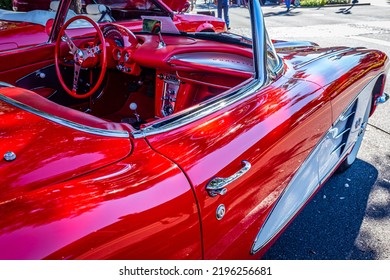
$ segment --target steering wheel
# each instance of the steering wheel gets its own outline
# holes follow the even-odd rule
[[[107,54],[105,38],[99,26],[90,18],[82,15],[79,15],[72,18],[64,24],[60,30],[55,47],[55,66],[57,75],[61,85],[68,94],[76,98],[86,98],[92,95],[102,84],[107,68],[107,60],[106,58]],[[98,40],[96,40],[90,45],[81,48],[77,47],[68,34],[67,36],[66,30],[69,25],[78,20],[85,20],[93,26],[97,33]],[[61,48],[61,42],[65,42],[69,49],[69,53],[73,56],[74,64],[73,84],[71,89],[69,89],[65,82],[62,74],[60,70],[61,58],[60,54]],[[92,69],[99,65],[100,62],[101,68],[99,76],[93,87],[91,80],[90,90],[84,93],[77,93],[79,85],[79,78],[81,69]]]

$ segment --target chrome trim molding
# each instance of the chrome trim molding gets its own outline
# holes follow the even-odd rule
[[[302,206],[319,187],[318,169],[319,169],[317,158],[323,141],[321,141],[301,166],[289,184],[284,190],[275,204],[256,237],[252,246],[251,254],[254,254],[264,247],[281,231],[296,214]],[[306,186],[306,188],[300,188],[297,186]]]
[[[74,129],[87,133],[102,136],[121,138],[128,138],[130,134],[126,131],[114,130],[106,130],[92,127],[80,124],[46,113],[29,106],[10,98],[0,94],[0,101],[3,101],[16,107],[21,109],[39,116],[55,123]]]
[[[267,49],[266,34],[264,18],[260,3],[260,1],[249,1],[249,9],[251,21],[252,28],[253,52],[255,71],[256,75],[255,78],[257,78],[261,84],[265,84],[267,80],[268,71],[267,70]]]
[[[0,81],[0,87],[15,87],[13,85],[3,82]]]
[[[273,44],[276,49],[281,51],[286,50],[297,49],[302,48],[302,49],[310,47],[315,48],[320,47],[316,43],[308,41],[277,41]]]
[[[259,80],[252,80],[248,85],[244,86],[241,90],[237,90],[227,94],[225,98],[221,99],[217,99],[213,101],[210,99],[208,104],[201,104],[197,107],[175,114],[169,116],[151,125],[131,133],[134,138],[136,139],[158,134],[166,132],[175,129],[193,122],[205,117],[217,111],[227,107],[238,101],[247,97],[257,92],[261,88],[262,84],[259,84]]]

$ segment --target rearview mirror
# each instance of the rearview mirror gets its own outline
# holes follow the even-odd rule
[[[160,40],[158,47],[158,48],[162,48],[166,46],[165,42],[163,40],[161,33],[162,22],[159,20],[144,18],[143,21],[143,31],[153,34],[158,35]]]
[[[160,34],[161,32],[161,26],[162,24],[160,20],[148,19],[143,19],[143,31],[146,32],[153,34]]]

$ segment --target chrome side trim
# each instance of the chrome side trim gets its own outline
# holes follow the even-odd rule
[[[201,104],[197,107],[186,110],[177,114],[174,114],[167,117],[137,131],[131,132],[132,136],[136,139],[158,134],[166,132],[175,129],[193,122],[205,117],[217,111],[227,107],[238,101],[247,97],[257,92],[261,88],[262,84],[260,84],[258,80],[254,79],[251,81],[240,90],[231,92],[227,94],[225,98],[220,99],[208,100],[208,103]]]
[[[342,148],[346,146],[346,144],[345,143],[341,143],[331,151],[331,154],[333,154],[339,151],[341,151]]]
[[[348,128],[347,129],[341,132],[335,136],[333,136],[334,139],[338,139],[343,136],[343,135],[351,130],[352,129]],[[353,115],[352,113],[351,116]]]
[[[295,49],[299,49],[312,48],[316,48],[319,46],[316,43],[308,41],[277,41],[274,43],[274,47],[279,51]]]
[[[13,85],[3,82],[0,81],[0,87],[15,87]]]
[[[347,115],[342,114],[340,117],[340,121],[345,121],[346,120],[354,114],[354,112],[352,112]]]
[[[122,138],[128,138],[130,134],[126,131],[114,130],[108,130],[97,128],[92,127],[80,124],[46,113],[29,106],[10,98],[0,94],[0,101],[3,101],[16,107],[21,109],[39,116],[55,123],[74,129],[87,133],[102,136]]]
[[[282,193],[279,198],[274,207],[271,211],[256,237],[251,250],[251,254],[254,254],[260,250],[270,242],[288,223],[298,212],[302,206],[319,187],[319,183],[318,170],[319,168],[317,159],[320,152],[320,150],[323,140],[316,147],[299,169],[289,184]]]

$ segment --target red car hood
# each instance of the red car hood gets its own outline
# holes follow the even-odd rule
[[[28,23],[24,22],[19,22],[1,21],[0,19],[0,51],[8,50],[30,45],[47,42],[48,36],[45,31],[45,27],[41,25]]]
[[[285,76],[298,79],[303,79],[314,82],[322,87],[325,87],[337,80],[341,82],[347,82],[351,85],[357,79],[364,77],[369,72],[376,68],[380,70],[387,59],[385,53],[364,48],[337,47],[327,48],[321,48],[317,45],[309,42],[284,42],[278,41],[274,44],[280,56],[283,58],[285,65]],[[375,65],[371,61],[376,61]],[[347,77],[354,77],[352,79]]]
[[[113,163],[129,155],[131,151],[131,144],[129,137],[105,136],[98,133],[91,133],[86,131],[82,125],[78,130],[68,125],[63,125],[49,119],[47,115],[39,116],[29,107],[22,109],[24,105],[9,98],[11,92],[24,91],[17,88],[4,88],[0,87],[0,203],[17,197],[30,190],[64,181]],[[6,160],[6,156],[12,153],[16,155],[15,160]],[[126,136],[126,131],[120,131]]]

